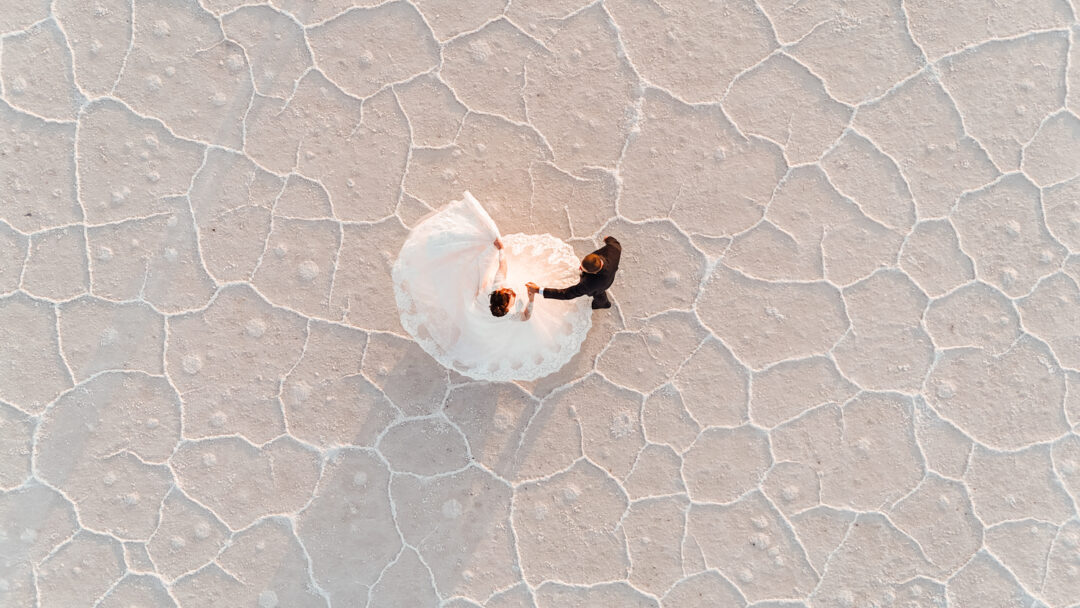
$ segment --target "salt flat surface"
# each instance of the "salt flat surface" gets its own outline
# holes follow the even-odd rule
[[[1080,26],[1077,0],[278,0],[7,0],[0,20],[0,606],[516,607],[1080,607]],[[611,233],[626,247],[610,311],[599,311],[580,355],[555,375],[528,384],[471,382],[438,366],[401,330],[389,270],[413,222],[468,189],[485,203],[504,232],[552,233],[585,254]]]

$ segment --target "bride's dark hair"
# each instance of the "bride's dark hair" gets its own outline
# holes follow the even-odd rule
[[[493,316],[500,317],[506,315],[509,310],[510,300],[514,294],[513,290],[507,288],[503,288],[496,291],[491,292],[490,297],[490,310]]]

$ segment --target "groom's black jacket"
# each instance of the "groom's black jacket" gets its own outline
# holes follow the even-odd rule
[[[544,287],[543,297],[551,299],[567,300],[586,295],[593,296],[596,301],[607,302],[606,289],[612,285],[619,263],[621,255],[621,245],[615,238],[609,236],[604,239],[606,245],[593,252],[604,260],[601,270],[594,274],[582,272],[578,283],[572,286],[560,289]]]

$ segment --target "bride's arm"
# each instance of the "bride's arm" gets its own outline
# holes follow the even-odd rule
[[[498,254],[499,264],[497,271],[494,275],[485,275],[477,291],[476,297],[480,297],[481,294],[489,292],[494,284],[501,282],[505,279],[507,268],[507,263],[503,251],[503,245],[500,239],[496,238],[494,242]],[[483,264],[482,259],[477,264]]]
[[[505,280],[507,269],[507,262],[503,247],[501,240],[497,238],[495,241],[495,245],[498,251],[499,261],[498,269],[495,275],[494,282],[499,283]]]
[[[534,304],[535,293],[530,291],[528,298],[528,303],[523,312],[522,317],[522,321],[528,321],[531,316]]]

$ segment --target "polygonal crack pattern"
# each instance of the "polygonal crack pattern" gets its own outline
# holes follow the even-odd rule
[[[581,607],[1009,606],[1075,608],[1080,584],[1080,4],[1073,0],[730,0],[23,0],[0,13],[0,605],[9,606]],[[482,201],[504,233],[551,233],[585,254],[609,234],[623,242],[622,271],[579,354],[559,372],[536,382],[478,383],[439,366],[401,329],[389,274],[411,226],[468,188]]]

